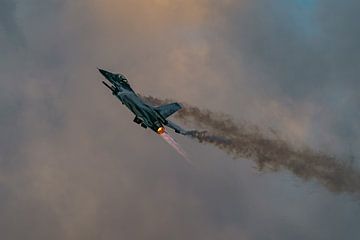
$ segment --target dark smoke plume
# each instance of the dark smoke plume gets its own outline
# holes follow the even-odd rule
[[[279,137],[274,131],[270,134],[259,129],[258,127],[243,123],[235,123],[228,115],[214,113],[208,110],[203,110],[186,104],[182,104],[184,108],[174,115],[174,117],[186,124],[190,124],[206,131],[191,131],[186,134],[202,143],[207,143],[213,145],[237,158],[247,158],[255,161],[259,170],[268,169],[275,171],[286,169],[305,180],[315,179],[331,191],[338,193],[344,192],[358,194],[360,193],[360,172],[351,165],[332,156],[304,147],[298,149]],[[168,100],[162,100],[150,96],[143,98],[151,104],[158,105],[168,103],[174,101]]]

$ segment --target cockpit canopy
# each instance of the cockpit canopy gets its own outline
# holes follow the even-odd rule
[[[126,77],[122,74],[118,74],[120,80],[126,83],[128,83],[128,81]]]

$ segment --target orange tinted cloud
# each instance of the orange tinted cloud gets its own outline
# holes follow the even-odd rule
[[[200,24],[205,20],[209,13],[209,1],[204,0],[196,1],[183,1],[177,0],[173,1],[165,0],[143,0],[137,1],[125,0],[121,1],[111,0],[105,0],[103,1],[94,1],[92,4],[93,9],[96,18],[104,23],[112,26],[116,26],[116,24],[127,25],[134,30],[138,30],[146,32],[151,31],[157,31],[166,29],[170,29],[175,26],[178,27],[183,24],[192,26],[196,26]]]

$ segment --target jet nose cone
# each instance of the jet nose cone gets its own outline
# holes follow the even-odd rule
[[[107,71],[106,71],[102,69],[98,68],[99,72],[104,76],[106,76],[107,75]]]
[[[112,73],[108,71],[98,68],[99,71],[108,81],[113,82],[114,82],[114,76],[116,76]]]

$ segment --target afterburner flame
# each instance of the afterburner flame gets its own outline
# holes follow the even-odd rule
[[[164,131],[160,136],[171,146],[185,159],[188,163],[192,165],[192,164],[191,160],[187,157],[187,155],[183,149],[181,147],[168,133]]]
[[[161,135],[161,134],[165,133],[165,128],[164,127],[160,127],[157,129],[157,133]]]

